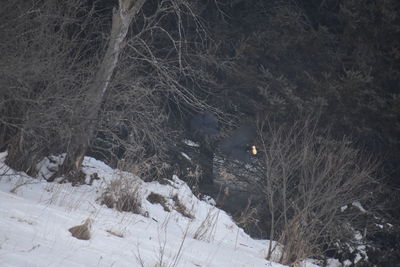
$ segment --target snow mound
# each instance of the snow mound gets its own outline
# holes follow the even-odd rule
[[[84,158],[83,169],[88,178],[95,174],[100,178],[89,185],[73,186],[68,183],[48,183],[45,179],[52,175],[62,160],[60,157],[50,157],[43,160],[38,166],[38,178],[30,177],[24,173],[15,171],[4,164],[5,153],[0,153],[0,266],[173,266],[218,266],[268,266],[277,267],[282,265],[265,260],[265,252],[268,248],[269,240],[254,240],[233,222],[229,215],[215,207],[211,200],[203,201],[193,195],[189,187],[175,175],[166,185],[156,182],[146,183],[133,174],[113,169],[102,162],[88,157]],[[125,179],[138,188],[142,213],[138,214],[117,211],[100,204],[99,198],[114,179]],[[92,223],[90,240],[80,240],[73,237],[68,229],[81,224],[89,219]],[[165,200],[163,204],[153,203],[147,200],[150,194],[160,195]]]

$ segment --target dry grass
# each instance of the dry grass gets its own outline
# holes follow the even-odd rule
[[[119,211],[132,212],[138,214],[142,214],[141,203],[140,190],[140,186],[137,184],[132,184],[132,181],[129,181],[125,178],[121,177],[110,182],[103,193],[100,198],[101,204],[105,205],[109,208],[115,209]]]
[[[23,186],[36,183],[37,182],[33,182],[27,179],[27,180],[22,179],[8,192],[15,194],[16,194],[18,189]]]
[[[108,233],[117,237],[122,238],[124,237],[124,234],[120,232],[113,230],[109,229],[105,231],[108,232]]]
[[[190,219],[194,219],[194,216],[189,212],[188,211],[186,207],[179,199],[177,194],[175,195],[174,195],[172,199],[174,202],[175,206],[175,210],[185,217],[189,218]]]
[[[167,202],[164,196],[161,195],[153,192],[151,192],[147,198],[147,199],[150,203],[154,204],[158,203],[159,204],[163,207],[164,211],[168,212],[172,211],[171,210],[168,206]]]
[[[17,220],[18,222],[25,223],[29,225],[33,225],[37,224],[36,222],[31,220],[19,217],[11,216],[10,218]]]
[[[197,229],[193,235],[193,238],[199,240],[210,242],[213,240],[214,235],[216,227],[216,225],[218,221],[219,214],[219,210],[215,208],[210,208],[205,218]]]
[[[246,207],[240,214],[240,215],[235,218],[234,218],[238,226],[239,226],[244,229],[245,229],[251,224],[257,225],[259,221],[257,218],[258,218],[258,209],[255,207],[251,207],[251,201],[249,201],[247,206]]]

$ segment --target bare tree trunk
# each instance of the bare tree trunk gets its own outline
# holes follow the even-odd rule
[[[82,162],[90,141],[93,137],[96,124],[99,114],[100,107],[111,78],[118,61],[119,55],[123,48],[125,39],[131,22],[133,18],[141,8],[146,0],[119,0],[119,7],[113,10],[111,35],[106,52],[95,76],[86,94],[86,98],[82,107],[78,107],[82,110],[78,113],[85,118],[84,120],[76,119],[77,124],[72,130],[72,137],[63,164],[57,172],[48,181],[53,181],[58,175],[66,175],[68,179],[79,180],[83,178],[81,174],[81,168]]]

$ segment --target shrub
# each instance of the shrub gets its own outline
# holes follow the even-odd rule
[[[103,193],[100,198],[100,202],[110,208],[120,211],[132,212],[138,214],[142,214],[141,205],[140,190],[140,186],[125,178],[121,177],[110,182]]]
[[[374,181],[373,177],[379,164],[370,156],[365,154],[362,150],[354,148],[350,140],[342,139],[337,141],[330,138],[328,132],[317,133],[315,120],[309,119],[300,120],[292,124],[283,124],[277,125],[267,118],[260,123],[259,131],[262,154],[262,163],[258,171],[258,185],[265,198],[266,214],[271,240],[277,240],[284,245],[283,252],[280,261],[285,264],[293,264],[308,257],[321,255],[325,249],[333,247],[333,243],[339,240],[348,240],[352,238],[350,227],[346,227],[355,215],[351,213],[341,213],[340,208],[345,205],[358,201],[362,203],[371,197],[370,188]],[[273,247],[270,246],[267,257],[271,257]]]

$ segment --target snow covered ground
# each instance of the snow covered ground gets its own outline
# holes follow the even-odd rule
[[[173,183],[162,185],[156,182],[146,183],[131,174],[112,169],[103,163],[92,158],[84,158],[84,172],[89,176],[96,172],[101,179],[94,181],[92,186],[87,185],[73,186],[69,183],[48,183],[42,178],[48,176],[57,162],[43,161],[37,178],[33,178],[9,168],[4,164],[5,153],[0,153],[0,266],[118,266],[147,266],[151,267],[162,266],[203,266],[227,267],[240,266],[266,266],[277,267],[282,265],[265,260],[265,252],[270,241],[252,239],[232,221],[229,215],[210,204],[195,197],[185,183],[175,177]],[[100,204],[97,200],[111,180],[123,177],[138,186],[142,207],[143,215],[126,212],[119,212]],[[89,217],[93,222],[90,240],[80,240],[73,237],[67,229],[83,223]],[[145,199],[152,192],[164,196],[172,212],[168,212],[159,204],[152,204]],[[173,196],[177,196],[180,201],[194,218],[185,217],[174,208]]]

